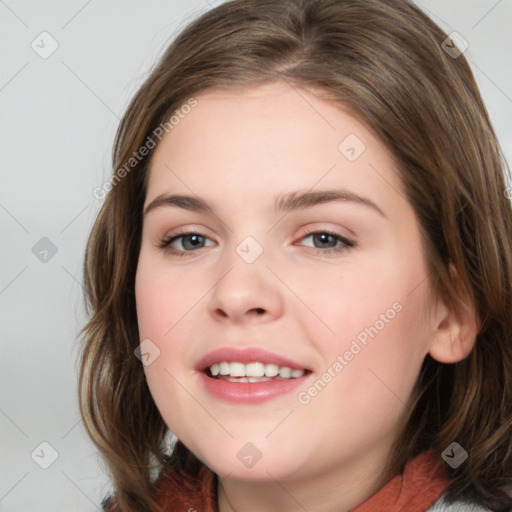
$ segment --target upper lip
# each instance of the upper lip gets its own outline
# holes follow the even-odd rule
[[[266,364],[275,364],[279,366],[283,366],[299,370],[309,370],[306,366],[298,362],[293,361],[285,357],[263,349],[254,347],[224,347],[208,353],[197,362],[195,366],[195,370],[203,372],[213,364],[223,362],[239,362],[247,364],[253,362],[260,362]]]

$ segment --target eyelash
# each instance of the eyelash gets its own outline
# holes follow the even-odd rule
[[[301,240],[315,234],[322,234],[329,235],[338,239],[343,245],[333,248],[321,249],[317,249],[319,255],[334,254],[338,254],[357,246],[356,243],[334,232],[327,230],[317,230],[315,231],[310,231],[304,234],[301,238]],[[197,232],[191,232],[183,231],[174,234],[160,241],[159,247],[167,252],[174,255],[178,255],[182,257],[187,257],[192,255],[187,253],[191,253],[195,252],[197,251],[182,251],[171,248],[171,245],[174,241],[189,235],[198,235],[203,238],[209,238]]]

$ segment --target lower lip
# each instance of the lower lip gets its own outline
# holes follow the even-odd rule
[[[272,380],[254,383],[232,382],[208,377],[205,373],[200,373],[200,378],[207,391],[216,398],[229,402],[238,403],[246,403],[250,404],[263,402],[281,396],[285,395],[300,387],[311,374],[311,372],[299,378],[284,380]]]

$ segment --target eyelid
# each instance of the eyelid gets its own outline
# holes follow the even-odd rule
[[[206,239],[211,240],[213,239],[199,230],[195,229],[184,229],[182,230],[174,231],[158,240],[158,244],[160,248],[165,249],[169,249],[170,244],[175,240],[181,238],[192,235],[198,235]],[[195,252],[193,251],[185,251],[188,252]]]
[[[306,239],[317,234],[326,234],[335,238],[341,241],[342,245],[332,248],[323,248],[325,249],[310,247],[308,248],[312,250],[316,250],[318,254],[326,256],[331,255],[336,255],[346,250],[352,249],[357,247],[358,243],[352,238],[347,237],[335,230],[318,228],[312,228],[304,233],[299,237],[299,241]]]
[[[358,244],[353,237],[348,237],[335,230],[328,228],[324,228],[317,226],[311,226],[301,229],[302,233],[298,237],[298,241],[301,241],[312,236],[320,234],[326,234],[337,239],[337,242],[341,242],[341,246],[323,248],[307,247],[311,250],[316,250],[318,255],[327,257],[329,256],[338,255],[344,251],[357,247]],[[194,235],[197,235],[207,240],[213,241],[209,236],[205,234],[201,230],[190,228],[179,228],[163,238],[159,241],[159,248],[175,256],[186,257],[191,256],[196,252],[201,252],[200,250],[209,246],[207,245],[204,247],[200,247],[194,250],[186,250],[174,249],[171,245],[178,239]]]
[[[300,240],[301,239],[311,234],[320,233],[328,233],[334,236],[338,236],[348,241],[355,242],[355,233],[347,228],[344,228],[352,234],[346,235],[338,231],[336,228],[334,229],[319,226],[311,227],[302,227],[297,236]],[[177,228],[171,231],[170,233],[158,238],[158,241],[167,240],[181,236],[196,234],[211,240],[211,237],[203,232],[201,228],[196,228],[192,225],[185,228]]]
[[[166,230],[164,235],[162,236],[157,235],[157,241],[164,240],[168,240],[172,238],[177,237],[181,235],[186,235],[195,234],[200,235],[206,238],[211,238],[211,236],[205,233],[207,230],[201,226],[197,225],[193,225],[188,224],[188,225],[181,226],[174,228],[170,230]]]
[[[300,229],[299,234],[299,238],[303,238],[309,234],[320,233],[329,233],[333,235],[355,243],[356,235],[353,231],[346,228],[335,227],[337,228],[326,227],[322,224],[318,226],[319,223],[315,223],[313,226],[309,225],[305,227]],[[345,235],[343,231],[349,232]]]

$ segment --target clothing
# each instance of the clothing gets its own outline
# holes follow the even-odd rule
[[[408,463],[403,474],[395,477],[374,494],[350,512],[487,512],[486,509],[461,504],[449,505],[443,501],[442,494],[448,483],[437,468],[430,452],[424,452]],[[197,479],[187,479],[169,475],[163,478],[158,489],[157,499],[166,512],[185,511],[194,510],[198,512],[218,512],[217,497],[217,477],[209,468],[203,467]]]
[[[461,502],[457,502],[453,504],[447,504],[444,500],[442,495],[439,500],[425,512],[493,512],[489,510],[491,509],[484,508],[475,504],[466,504]]]

